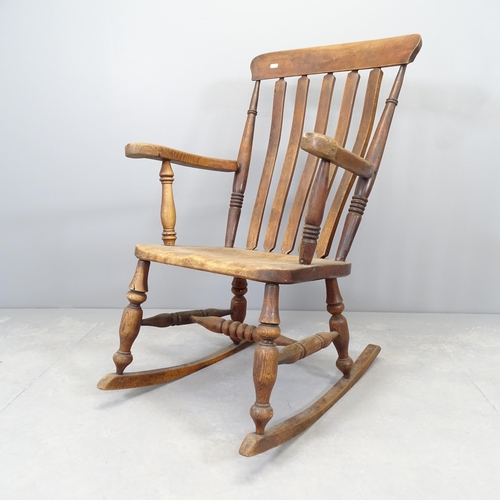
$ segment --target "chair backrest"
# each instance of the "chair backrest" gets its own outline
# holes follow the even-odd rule
[[[271,252],[278,246],[278,237],[282,236],[280,251],[290,254],[294,249],[306,206],[314,192],[312,187],[319,159],[312,155],[305,155],[298,182],[292,183],[298,159],[306,114],[310,116],[312,105],[308,101],[310,75],[324,75],[316,106],[314,132],[326,134],[331,111],[332,96],[338,73],[346,73],[343,95],[340,101],[336,128],[333,133],[328,132],[341,146],[345,147],[355,111],[356,96],[362,74],[367,73],[367,81],[360,111],[358,129],[350,134],[355,138],[349,148],[354,153],[365,158],[378,169],[381,159],[407,64],[412,62],[420,50],[422,40],[418,34],[393,38],[271,53],[258,56],[251,63],[252,79],[255,83],[238,158],[238,169],[234,179],[226,233],[226,246],[234,246],[249,170],[261,81],[275,80],[270,126],[270,135],[255,203],[250,221],[246,247],[255,250],[261,238],[263,250]],[[334,181],[337,168],[332,163],[328,177],[328,189],[336,188],[330,195],[331,204],[319,236],[316,253],[319,258],[327,257],[348,198],[356,179],[355,174],[345,171],[340,180]],[[345,260],[373,185],[376,174],[369,179],[359,178],[336,256],[337,260]],[[285,112],[286,80],[296,84],[295,103],[290,122],[290,136],[284,152],[280,155],[280,145]],[[376,118],[383,73],[382,68],[400,66],[372,138],[372,132]],[[287,199],[289,202],[286,225],[282,225]],[[283,157],[281,169],[277,169],[277,159]],[[292,184],[296,194],[292,197],[288,197]],[[266,204],[272,198],[272,205],[266,209]],[[263,221],[266,217],[268,221],[264,231]],[[271,187],[275,188],[273,199],[271,193]]]

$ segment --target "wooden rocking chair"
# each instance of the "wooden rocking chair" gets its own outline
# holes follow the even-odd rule
[[[255,83],[237,160],[226,160],[204,157],[153,144],[133,143],[126,146],[126,157],[161,160],[161,164],[163,245],[136,245],[135,254],[139,260],[127,297],[130,303],[124,310],[120,327],[120,347],[113,357],[117,373],[104,376],[97,386],[105,390],[139,387],[173,381],[213,364],[256,343],[253,374],[256,400],[250,411],[256,430],[245,438],[240,449],[241,455],[252,456],[278,446],[302,432],[318,419],[356,383],[378,355],[380,347],[369,344],[354,363],[348,355],[349,333],[337,279],[350,274],[351,265],[346,259],[362,217],[378,171],[406,68],[415,58],[422,46],[419,34],[393,38],[271,53],[258,56],[251,63],[252,79]],[[192,167],[234,173],[233,190],[230,199],[224,247],[194,247],[176,246],[175,211],[172,188],[173,178],[172,163]],[[161,314],[144,320],[141,305],[146,299],[148,273],[150,261],[231,276],[233,296],[228,310],[210,309]],[[169,368],[124,374],[124,370],[132,361],[131,348],[142,326],[164,327],[196,323],[211,331],[227,335],[232,342],[227,349],[194,362]],[[344,375],[331,389],[307,409],[268,429],[266,425],[273,416],[270,398],[280,364],[291,364],[332,344],[338,352],[337,366]],[[279,286],[325,279],[329,330],[295,341],[280,334]],[[269,141],[257,194],[250,221],[246,249],[234,247],[249,169],[261,82],[275,79]],[[295,105],[291,121],[290,136],[270,210],[266,208],[278,155],[285,107],[286,78],[294,79],[296,86]],[[247,280],[265,283],[263,303],[258,326],[245,325]],[[319,74],[323,74],[316,112],[314,132],[303,134],[309,84]],[[345,72],[345,83],[334,134],[326,137],[336,73]],[[345,145],[355,109],[356,94],[362,73],[367,73],[366,87],[360,104],[359,123],[350,148]],[[384,67],[400,66],[380,115],[377,110]],[[355,188],[340,236],[335,259],[327,258],[346,203],[355,182]],[[306,153],[294,198],[288,196],[301,147]],[[298,255],[293,255],[298,229],[302,227]],[[339,180],[334,179],[338,166],[345,170]],[[281,236],[281,253],[272,253],[278,243]],[[261,232],[264,239],[262,249],[257,249]],[[268,215],[268,225],[264,232],[262,222]],[[372,128],[377,117],[378,123],[372,138]]]

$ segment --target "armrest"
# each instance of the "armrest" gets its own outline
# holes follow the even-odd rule
[[[239,169],[236,161],[213,158],[195,155],[170,148],[158,145],[143,143],[130,143],[125,148],[125,155],[130,158],[140,158],[153,159],[162,161],[167,160],[177,164],[198,168],[218,171],[235,172]]]
[[[369,178],[375,173],[375,166],[363,158],[342,147],[333,139],[322,134],[313,132],[304,134],[301,141],[301,148],[307,152],[341,167],[361,177]]]

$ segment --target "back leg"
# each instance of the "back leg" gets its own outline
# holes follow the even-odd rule
[[[238,322],[243,323],[245,319],[247,310],[247,301],[245,297],[244,297],[248,290],[247,285],[247,280],[242,278],[235,277],[232,281],[232,286],[231,290],[233,294],[230,306],[231,308],[231,319]],[[234,336],[229,335],[234,344],[237,345],[242,341]]]
[[[327,301],[327,310],[331,315],[329,323],[330,331],[336,331],[340,334],[334,341],[334,345],[338,353],[338,358],[336,364],[337,368],[343,373],[345,379],[349,379],[353,362],[348,353],[349,341],[349,330],[346,318],[342,314],[344,307],[343,300],[338,285],[337,279],[326,279]]]
[[[247,301],[245,297],[244,297],[248,290],[247,285],[247,280],[242,278],[238,278],[234,277],[232,282],[232,286],[231,290],[233,294],[233,297],[231,301],[231,319],[234,321],[244,322],[246,316],[247,306]]]
[[[122,375],[125,369],[133,360],[131,349],[133,343],[137,337],[140,329],[143,313],[141,304],[147,300],[146,292],[148,291],[147,282],[150,265],[149,261],[139,260],[131,283],[127,295],[130,304],[125,308],[123,312],[119,330],[120,344],[118,351],[114,354],[113,358],[116,368],[116,373]]]

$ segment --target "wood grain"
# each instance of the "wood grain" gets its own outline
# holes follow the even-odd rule
[[[310,266],[305,266],[301,264],[296,256],[233,248],[215,247],[193,247],[150,245],[137,245],[135,255],[139,258],[156,262],[252,280],[267,283],[289,284],[349,275],[351,267],[349,262],[340,262],[329,259],[313,259]]]
[[[410,35],[376,40],[285,51],[267,53],[256,57],[251,63],[252,79],[256,80],[328,73],[393,66],[411,63],[419,52],[422,42],[419,34]]]
[[[162,238],[165,246],[174,245],[177,238],[175,229],[176,221],[176,211],[173,190],[174,173],[170,161],[164,159],[160,172],[160,181],[162,185],[162,199],[161,204],[160,217],[163,229]]]
[[[309,84],[309,79],[304,76],[298,80],[294,111],[289,141],[285,157],[271,210],[270,217],[264,242],[264,250],[271,251],[275,248],[282,217],[296,165],[298,155],[300,147],[307,104],[307,99]]]
[[[281,251],[288,254],[294,249],[298,232],[299,225],[301,221],[318,162],[318,157],[312,155],[308,155],[299,183],[295,196],[282,243]],[[332,96],[335,83],[335,77],[332,73],[324,76],[319,100],[314,131],[320,133],[325,133],[327,128],[330,111]]]
[[[316,251],[319,258],[324,258],[329,255],[334,236],[336,232],[344,208],[355,181],[355,174],[349,171],[345,171],[340,182],[331,205],[320,235]],[[375,68],[370,72],[367,84],[362,114],[357,136],[353,147],[352,152],[362,157],[365,155],[375,119],[383,73],[380,68]]]
[[[363,158],[339,145],[339,143],[334,139],[318,133],[305,133],[302,139],[301,147],[306,151],[343,168],[358,176],[368,178],[372,176],[376,167]]]
[[[352,268],[346,259],[361,221],[380,166],[407,65],[415,58],[422,44],[419,34],[400,37],[263,54],[251,61],[252,78],[255,83],[236,161],[201,156],[150,143],[132,143],[126,146],[126,155],[132,158],[147,158],[161,161],[163,245],[136,245],[135,253],[139,262],[127,296],[129,303],[123,313],[120,329],[120,347],[113,357],[117,373],[104,376],[98,386],[102,389],[141,387],[176,380],[217,362],[255,343],[253,378],[256,398],[249,412],[255,424],[255,433],[248,434],[239,452],[246,456],[252,456],[284,443],[307,429],[352,387],[371,364],[381,348],[370,344],[354,364],[349,355],[350,334],[337,278],[347,276]],[[234,173],[224,247],[176,246],[176,214],[173,193],[173,163],[192,167]],[[154,262],[232,277],[229,309],[199,309],[159,315],[142,320],[142,305],[146,299],[149,262]],[[211,331],[227,335],[234,342],[227,349],[193,362],[169,368],[122,374],[132,360],[131,348],[142,326],[177,326],[195,322]],[[278,374],[278,364],[291,364],[332,344],[337,352],[336,366],[344,375],[330,390],[307,409],[271,428],[266,427],[273,415],[271,396]],[[280,332],[279,285],[325,280],[329,330],[295,342]],[[249,225],[246,249],[234,248],[247,184],[254,143],[257,110],[262,80],[275,79],[269,137],[256,198]],[[248,280],[266,284],[258,326],[245,324]],[[371,135],[377,115],[383,67],[400,66],[372,139]],[[334,134],[327,131],[337,71],[347,73]],[[326,259],[354,184],[354,189],[335,259]],[[357,129],[353,130],[359,83],[369,72],[362,112]],[[288,119],[286,100],[287,81],[290,77],[298,80],[292,119]],[[290,204],[291,212],[279,253],[272,253],[277,246],[283,218]],[[290,137],[284,153],[280,149],[285,112],[290,128]],[[314,80],[322,84],[318,101],[307,97]],[[289,255],[294,248],[302,217],[304,226],[298,255]],[[302,137],[305,119],[316,116],[314,130]],[[323,217],[331,188],[338,185],[325,223]],[[295,173],[303,166],[294,198],[291,191]],[[333,182],[339,167],[345,171],[340,182]],[[262,251],[256,250],[261,232],[265,234]],[[355,133],[354,146],[349,145],[348,136]],[[263,228],[264,217],[268,212],[270,224]],[[299,156],[299,145],[309,154]],[[323,79],[309,77],[322,72]],[[273,200],[270,209],[266,207],[269,198]],[[231,320],[220,317],[231,313]]]
[[[279,79],[275,85],[271,125],[268,147],[261,177],[259,185],[258,192],[253,211],[249,229],[246,247],[252,250],[257,247],[261,227],[270,187],[276,162],[281,137],[285,99],[286,89],[287,85],[285,79]]]
[[[225,247],[233,247],[235,240],[240,218],[248,177],[252,152],[260,85],[259,80],[255,84],[249,107],[247,114],[247,118],[244,129],[237,160],[238,168],[234,178],[227,223],[226,228]]]
[[[99,382],[97,387],[102,390],[111,390],[126,389],[144,387],[176,381],[222,360],[247,348],[254,344],[246,342],[243,342],[238,345],[231,345],[215,353],[200,359],[196,361],[171,367],[130,373],[126,373],[122,375],[112,374],[105,375]]]
[[[380,351],[380,347],[375,345],[370,344],[364,350],[353,365],[352,376],[348,379],[342,378],[328,391],[314,403],[305,410],[266,430],[265,434],[261,435],[254,433],[248,434],[242,443],[239,452],[242,455],[248,457],[254,456],[276,447],[299,435],[307,429],[322,416],[354,386],[368,369],[376,358]]]
[[[130,158],[152,159],[161,161],[168,160],[173,163],[181,165],[210,170],[230,172],[235,172],[239,169],[236,161],[213,158],[187,153],[182,151],[159,145],[144,143],[129,143],[125,149],[125,155]]]

